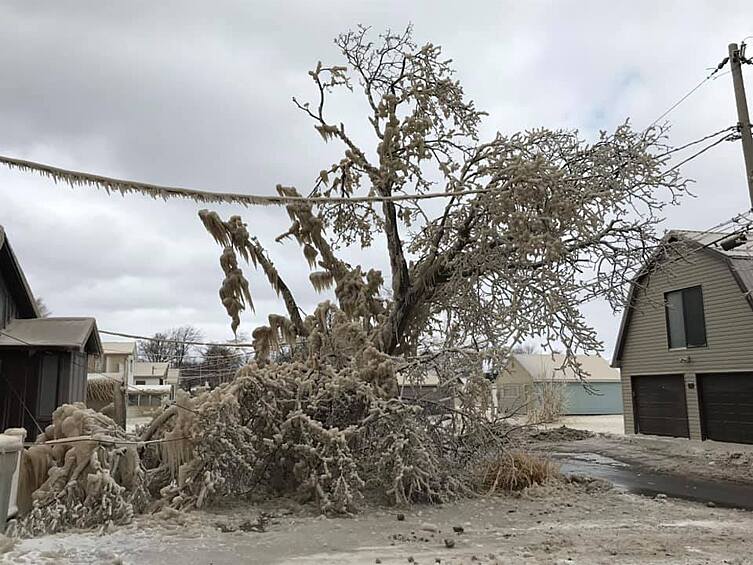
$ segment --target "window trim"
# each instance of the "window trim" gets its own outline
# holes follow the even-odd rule
[[[664,303],[665,323],[665,329],[667,344],[668,351],[680,351],[690,349],[699,349],[708,347],[708,339],[705,312],[705,299],[702,285],[699,284],[663,292]],[[683,296],[682,304],[683,324],[683,328],[685,335],[685,345],[680,347],[672,347],[671,342],[668,302],[668,294],[681,293],[697,288],[700,292],[701,300],[701,315],[703,323],[704,337],[704,343],[701,345],[688,345],[687,342],[688,331],[686,311],[686,304]]]

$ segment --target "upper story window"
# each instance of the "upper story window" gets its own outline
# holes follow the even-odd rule
[[[700,285],[680,290],[665,293],[665,299],[666,317],[669,348],[706,347],[706,332],[702,290]]]

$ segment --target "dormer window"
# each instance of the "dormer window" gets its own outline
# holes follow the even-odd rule
[[[670,349],[702,347],[706,347],[706,332],[702,290],[700,285],[680,290],[665,293],[665,302],[668,344]]]

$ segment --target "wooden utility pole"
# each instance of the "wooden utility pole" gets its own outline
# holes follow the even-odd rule
[[[122,376],[123,380],[122,382],[114,381],[113,384],[114,418],[115,422],[125,430],[126,429],[127,409],[127,396],[126,392],[128,383],[127,378],[127,370],[128,360],[126,359]]]
[[[751,133],[751,124],[747,104],[742,73],[741,65],[743,61],[743,55],[735,42],[729,45],[729,56],[738,116],[738,126],[742,141],[746,177],[752,208],[753,206],[753,137]]]

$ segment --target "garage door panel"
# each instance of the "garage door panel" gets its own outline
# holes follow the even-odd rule
[[[689,431],[685,393],[684,379],[682,375],[657,375],[655,376],[633,376],[632,381],[634,400],[634,410],[637,432],[644,434],[680,437],[689,437]]]
[[[724,442],[743,443],[753,443],[753,424],[732,420],[728,420],[723,422],[715,421],[706,424],[704,428],[704,432],[705,439]]]
[[[705,438],[710,440],[743,443],[753,443],[753,373],[720,373],[699,375],[699,398],[701,406],[702,429]]]
[[[688,437],[688,430],[687,419],[660,417],[653,417],[655,418],[641,416],[639,423],[639,433],[651,435],[656,435],[676,437]]]

